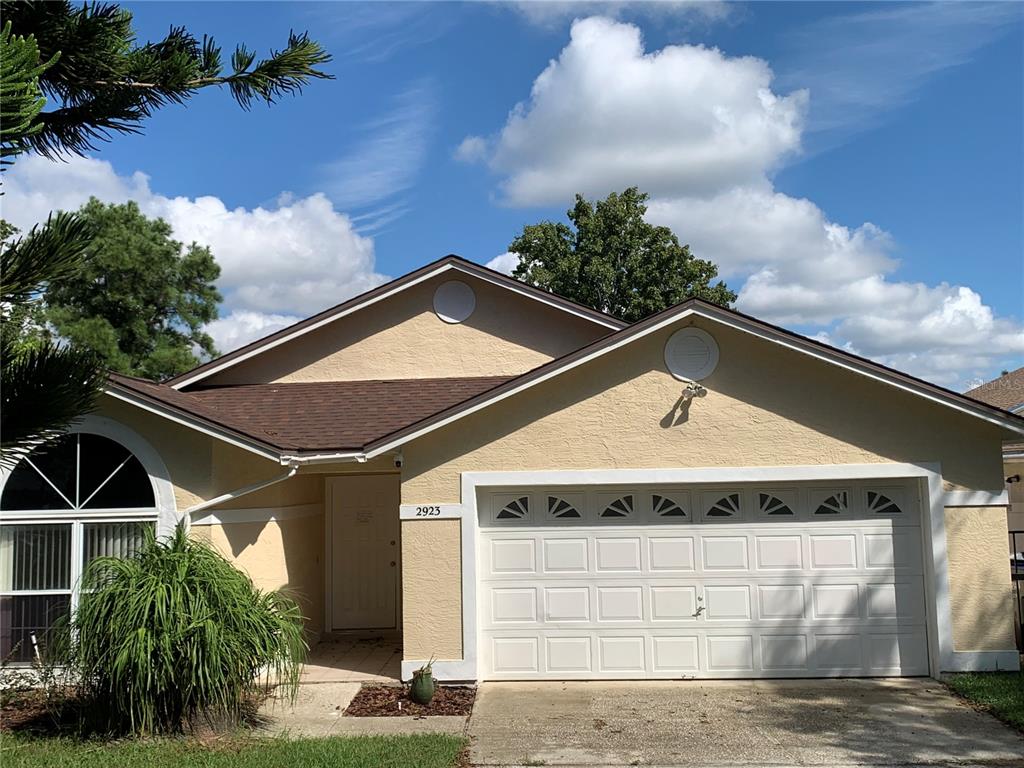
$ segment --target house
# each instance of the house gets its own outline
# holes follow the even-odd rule
[[[404,676],[433,656],[437,676],[448,680],[926,675],[953,670],[1017,668],[1006,539],[1002,444],[1024,435],[1023,418],[730,310],[693,299],[630,325],[451,255],[162,384],[114,375],[98,409],[46,454],[33,454],[2,478],[2,653],[23,655],[29,636],[76,602],[75,581],[89,557],[131,552],[144,525],[165,532],[182,520],[266,588],[288,588],[300,597],[312,636],[392,628],[402,632]]]
[[[1019,541],[1024,546],[1024,442],[1018,439],[1003,444],[1003,472],[1008,493],[1008,528],[1012,531],[1020,531]],[[967,396],[1019,415],[1024,415],[1024,366],[1011,372],[1006,373],[967,392]]]

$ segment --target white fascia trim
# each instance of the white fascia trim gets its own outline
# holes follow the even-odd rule
[[[969,490],[951,490],[944,493],[943,503],[945,507],[969,507],[1006,506],[1009,502],[1007,490],[991,491]]]
[[[1024,451],[1013,451],[1011,452],[1004,452],[1002,456],[1004,460],[1013,460],[1024,459]]]
[[[895,380],[839,356],[816,348],[808,344],[801,344],[778,333],[772,333],[755,327],[750,323],[728,316],[720,315],[704,308],[689,308],[676,314],[672,314],[639,333],[624,338],[612,344],[601,347],[564,366],[558,366],[544,374],[478,403],[471,407],[460,410],[439,421],[425,426],[421,429],[366,452],[367,457],[371,458],[396,448],[419,437],[589,362],[692,315],[702,317],[781,345],[923,397],[1014,431],[1024,434],[1024,427],[1010,423],[993,415]]]
[[[943,667],[943,672],[998,671],[1018,671],[1020,667],[1020,653],[1016,650],[1004,650],[1002,651],[954,651],[948,662],[949,667]]]
[[[285,464],[312,465],[323,463],[350,462],[365,463],[367,459],[366,455],[361,452],[342,452],[340,453],[304,454],[285,454],[280,457],[280,463]]]
[[[205,526],[252,522],[276,522],[299,518],[317,516],[323,511],[324,505],[320,502],[302,504],[279,507],[226,509],[209,512],[193,518],[191,526]]]
[[[497,277],[482,270],[478,271],[461,264],[452,264],[450,267],[500,287],[505,288],[526,297],[613,330],[621,330],[630,324],[610,318],[599,317],[576,308],[570,305],[563,304],[544,296],[542,289],[537,289],[521,284],[509,285]],[[539,295],[537,291],[542,291]]]
[[[105,394],[167,419],[171,421],[220,440],[278,463],[280,459],[279,453],[240,438],[225,430],[220,430],[193,419],[187,418],[168,408],[161,408],[144,398],[113,387],[107,387]]]
[[[613,330],[619,330],[627,325],[610,320],[605,320],[550,299],[536,293],[525,286],[510,285],[499,279],[482,271],[477,271],[460,264],[448,263],[392,289],[322,319],[316,323],[306,326],[276,340],[265,344],[253,350],[172,385],[173,389],[180,389],[283,344],[414,286],[448,271],[457,271],[513,291],[519,294],[603,326]]]

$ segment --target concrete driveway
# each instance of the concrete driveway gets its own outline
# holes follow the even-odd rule
[[[469,728],[473,765],[649,765],[674,766],[741,765],[1024,765],[1024,738],[991,717],[964,704],[933,679],[902,680],[724,681],[493,683],[481,685]]]

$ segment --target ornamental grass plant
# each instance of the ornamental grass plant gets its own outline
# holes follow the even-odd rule
[[[264,592],[208,544],[189,537],[181,527],[164,540],[150,534],[142,550],[128,559],[98,558],[90,563],[83,574],[80,604],[61,634],[56,658],[79,688],[79,698],[94,725],[113,732],[142,735],[179,733],[200,719],[212,724],[239,723],[251,700],[273,684],[294,698],[307,650],[300,609],[294,600],[281,592]]]

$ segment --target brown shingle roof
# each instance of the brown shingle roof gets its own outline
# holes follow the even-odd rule
[[[370,442],[480,394],[509,380],[508,376],[486,377],[258,384],[196,388],[184,393],[163,384],[112,374],[111,383],[251,438],[279,450],[308,452],[358,450]]]
[[[1017,406],[1024,404],[1024,366],[968,391],[967,396],[1006,410],[1010,410]]]

